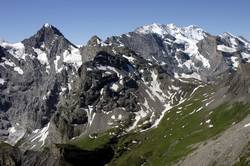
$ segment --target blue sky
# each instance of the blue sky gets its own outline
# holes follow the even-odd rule
[[[187,26],[193,24],[197,25],[212,34],[219,34],[226,31],[234,34],[243,36],[250,40],[250,0],[184,0],[180,1],[168,0],[21,0],[6,0],[1,2],[0,7],[1,24],[0,27],[0,39],[4,39],[13,42],[17,42],[34,34],[43,24],[47,22],[55,26],[70,40],[76,44],[80,44],[84,43],[92,36],[96,34],[103,39],[109,36],[122,34],[134,30],[136,27],[154,22],[163,24],[174,23],[178,26]]]

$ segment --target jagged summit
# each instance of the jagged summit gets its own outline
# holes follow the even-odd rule
[[[154,24],[145,25],[140,27],[135,30],[136,33],[148,34],[149,33],[155,33],[161,36],[168,34],[169,34],[175,37],[177,35],[182,35],[182,36],[197,40],[200,40],[204,38],[205,35],[206,37],[207,31],[206,33],[203,29],[196,25],[192,25],[185,27],[179,27],[172,23],[170,24],[164,24],[152,23]]]
[[[229,36],[232,37],[236,37],[234,35],[229,32],[224,32],[219,36],[225,37]]]
[[[95,46],[101,44],[102,40],[96,35],[94,35],[94,37],[93,35],[87,43],[87,46]]]
[[[50,33],[55,34],[53,35],[64,36],[60,31],[59,29],[52,25],[48,23],[46,23],[39,29],[37,33],[41,32],[49,34]]]
[[[54,26],[50,24],[46,23],[37,31],[37,33],[32,36],[31,37],[26,39],[21,42],[25,45],[27,45],[36,48],[41,47],[39,46],[44,45],[48,48],[52,47],[55,43],[57,40],[60,44],[60,41],[64,43],[67,43],[75,47],[76,47],[75,45],[70,42],[70,41],[66,39],[62,33],[61,33],[59,29],[58,29]]]
[[[47,28],[51,27],[51,25],[49,23],[45,23],[43,26]]]
[[[225,40],[228,44],[230,46],[234,48],[241,46],[243,46],[243,48],[246,47],[244,48],[249,48],[250,46],[250,45],[249,41],[244,38],[240,36],[233,35],[233,34],[229,32],[225,32],[223,33],[220,35],[219,35],[221,39]]]

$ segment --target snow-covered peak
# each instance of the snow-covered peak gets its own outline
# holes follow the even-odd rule
[[[48,23],[45,23],[44,26],[46,28],[48,28],[52,26]]]
[[[164,40],[164,44],[171,45],[172,45],[172,43],[182,44],[184,47],[181,51],[187,54],[190,58],[190,59],[184,62],[180,62],[182,61],[176,57],[177,62],[179,63],[177,67],[189,69],[190,71],[194,72],[192,76],[189,76],[193,78],[198,78],[197,74],[198,68],[193,61],[197,62],[201,62],[199,63],[202,64],[204,68],[210,68],[211,66],[209,59],[208,59],[200,53],[197,44],[200,40],[204,39],[207,35],[207,33],[201,28],[195,25],[191,25],[186,27],[179,27],[174,24],[167,24],[165,25],[153,23],[153,24],[143,26],[135,30],[135,33],[144,34],[149,34],[153,33],[157,34]],[[175,38],[169,38],[168,34],[174,37]]]
[[[177,28],[176,24],[172,23],[166,25],[171,29],[176,29]]]
[[[237,36],[234,35],[228,32],[224,32],[223,34],[219,35],[220,37],[227,41],[230,46],[231,47],[235,48],[239,47],[239,41],[244,44],[244,45],[246,48],[250,48],[250,44],[249,41],[248,41],[245,39],[241,37]]]
[[[230,45],[230,46],[235,47],[239,44],[237,42],[238,37],[237,37],[232,34],[228,32],[224,32],[224,33],[220,35],[220,37],[226,40]]]
[[[205,37],[203,36],[206,36],[206,32],[201,28],[195,25],[191,25],[186,27],[181,28],[182,34],[186,36],[187,37],[192,38],[190,39],[201,40]]]
[[[155,33],[161,35],[163,35],[165,33],[164,28],[161,24],[154,23],[152,24],[143,26],[136,29],[135,32],[145,34],[151,33]]]
[[[221,34],[220,37],[224,38],[231,37],[236,38],[234,35],[228,32],[225,32]]]
[[[63,35],[58,28],[51,24],[47,23],[45,23],[39,31],[43,31],[42,32],[46,31],[50,31],[60,36],[64,36]]]
[[[134,31],[137,33],[147,34],[151,33],[155,33],[161,36],[162,36],[165,34],[169,34],[175,37],[178,36],[186,37],[187,38],[197,40],[201,40],[206,36],[206,32],[201,28],[195,25],[191,25],[186,27],[179,27],[172,23],[170,24],[165,24],[167,25],[154,23],[152,24],[146,25],[138,28]]]

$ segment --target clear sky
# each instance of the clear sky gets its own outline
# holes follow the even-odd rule
[[[212,34],[219,34],[223,32],[230,32],[236,35],[241,35],[250,40],[250,0],[2,0],[0,4],[0,16],[1,20],[0,29],[0,39],[4,39],[11,42],[17,42],[34,34],[43,24],[47,22],[55,26],[70,40],[76,44],[84,44],[92,36],[96,34],[103,39],[109,36],[122,34],[133,30],[139,26],[156,22],[164,24],[174,23],[178,26],[187,26],[193,24],[197,25]]]

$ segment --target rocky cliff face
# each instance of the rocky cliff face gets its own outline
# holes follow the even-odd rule
[[[1,77],[2,81],[1,88],[1,106],[1,113],[6,114],[6,121],[11,121],[11,125],[14,132],[12,134],[9,129],[8,139],[10,143],[16,143],[18,139],[30,134],[35,129],[41,128],[47,125],[57,108],[56,108],[61,96],[67,94],[70,89],[75,74],[82,63],[81,57],[79,49],[72,44],[54,27],[50,25],[44,25],[35,35],[16,44],[1,43],[2,48],[1,61]],[[8,126],[7,122],[3,125]]]
[[[51,25],[45,24],[36,34],[27,39],[15,44],[0,42],[0,139],[5,142],[17,146],[23,151],[28,150],[26,154],[22,154],[24,159],[31,157],[34,161],[26,160],[21,162],[25,165],[35,162],[39,155],[45,156],[47,162],[52,166],[55,158],[50,158],[42,151],[48,147],[51,154],[54,148],[54,144],[65,144],[81,138],[95,138],[101,133],[107,133],[121,137],[128,134],[150,131],[158,127],[165,114],[182,104],[191,101],[193,96],[199,88],[204,87],[216,86],[216,90],[213,94],[214,99],[208,98],[209,102],[195,111],[199,112],[204,106],[208,109],[214,109],[227,102],[249,102],[249,77],[250,45],[248,40],[225,33],[220,36],[213,36],[196,26],[192,26],[180,28],[172,24],[166,25],[154,24],[141,27],[132,32],[119,36],[110,37],[104,42],[96,36],[92,37],[86,45],[79,48],[66,39],[60,31]],[[30,150],[38,153],[32,156]],[[59,155],[65,161],[65,155]],[[20,162],[14,159],[8,161]],[[78,152],[82,154],[89,154],[84,152]],[[183,107],[179,107],[181,112]]]

